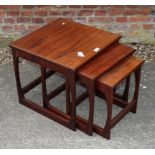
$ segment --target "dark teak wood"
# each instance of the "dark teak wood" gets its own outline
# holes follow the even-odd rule
[[[110,138],[110,132],[111,128],[115,126],[127,113],[131,111],[135,113],[136,111],[138,96],[140,79],[141,67],[144,61],[129,55],[120,62],[110,69],[111,70],[105,71],[104,69],[106,65],[105,66],[101,68],[103,69],[102,75],[97,78],[94,83],[94,87],[91,88],[91,87],[87,85],[87,88],[92,92],[96,91],[96,95],[105,99],[106,99],[107,105],[107,118],[106,123],[104,128],[98,126],[94,124],[93,123],[93,116],[90,116],[89,116],[88,120],[90,121],[85,120],[79,116],[77,116],[77,125],[79,129],[85,132],[90,135],[92,135],[93,130],[94,131],[102,136],[103,136],[108,139]],[[129,84],[129,80],[132,73],[136,74],[135,75],[135,92],[133,98],[131,102],[128,101]],[[88,75],[88,73],[91,69],[91,65],[87,65],[80,69],[79,71],[79,75],[80,77],[85,70],[88,72],[85,74],[85,78],[87,76],[88,79],[94,75],[95,77],[95,71],[96,73],[96,78],[98,75],[98,70],[93,71],[93,74],[90,71]],[[114,92],[116,87],[121,81],[125,79],[126,77],[126,84],[124,92],[122,97],[121,97]],[[113,118],[112,117],[112,105],[113,103],[118,105],[123,108],[122,111]],[[93,98],[89,96],[91,105],[89,108],[89,112],[93,115],[94,107],[94,98]],[[95,60],[90,62],[90,63],[95,62],[99,64],[97,65],[101,64],[96,58]],[[89,80],[85,79],[82,78],[81,82],[85,83]],[[110,63],[106,64],[108,65],[112,65],[111,61]],[[88,68],[85,67],[87,66]]]
[[[76,72],[79,67],[83,65],[98,54],[92,50],[97,47],[101,50],[105,49],[115,42],[119,40],[120,36],[109,32],[97,29],[96,28],[81,24],[68,19],[62,19],[60,18],[25,36],[11,43],[10,46],[12,50],[17,87],[19,100],[21,103],[47,116],[68,127],[73,130],[77,129],[76,128],[76,119],[75,121],[76,115]],[[46,68],[50,68],[51,72],[58,72],[63,74],[65,78],[67,83],[66,88],[69,84],[69,89],[71,93],[72,102],[71,106],[68,102],[69,95],[66,93],[67,114],[63,114],[66,116],[59,116],[59,110],[55,111],[55,108],[50,108],[51,115],[50,117],[47,111],[49,108],[48,100],[61,92],[64,86],[47,95],[46,88],[46,71],[45,73]],[[41,69],[41,77],[32,82],[28,85],[22,88],[20,81],[18,62],[19,56],[27,60],[31,61],[40,65]],[[31,102],[24,98],[26,97],[23,95],[40,82],[42,83],[43,103],[43,108],[38,106]],[[83,58],[78,56],[76,52],[83,51],[85,57]],[[66,123],[66,119],[64,122],[65,117],[69,118],[67,126]]]
[[[75,131],[76,127],[90,135],[92,135],[93,131],[108,139],[110,138],[110,131],[129,111],[136,112],[138,96],[140,76],[141,66],[143,61],[132,56],[134,49],[119,43],[120,35],[115,34],[89,26],[78,23],[68,19],[60,18],[21,38],[11,43],[10,46],[12,50],[15,75],[19,100],[20,103],[61,124]],[[40,65],[41,72],[41,76],[36,79],[25,86],[21,86],[19,71],[19,57],[21,57],[32,62]],[[94,99],[95,95],[107,100],[107,120],[104,128],[98,126],[93,123],[94,111]],[[46,83],[46,79],[54,74],[56,71],[64,75],[65,82],[47,95]],[[25,94],[40,83],[42,86],[42,96],[43,100],[41,106],[25,98]],[[61,92],[66,90],[66,113],[63,112],[49,104],[50,100],[61,93]],[[76,106],[84,101],[88,96],[89,100],[89,117],[87,121],[81,117],[76,115]],[[133,72],[135,75],[135,91],[133,99],[129,104],[128,98],[130,82],[130,77]],[[116,85],[126,78],[126,83],[123,95],[115,94]],[[76,98],[76,83],[77,81],[86,87],[86,91]],[[124,109],[112,119],[112,104],[116,104]],[[77,52],[83,52],[84,56],[79,56]],[[96,52],[95,49],[99,49]],[[46,71],[48,67],[49,71]]]
[[[81,66],[96,54],[97,53],[92,50],[97,47],[101,50],[105,49],[106,48],[113,43],[118,41],[120,38],[120,36],[115,34],[92,27],[78,23],[72,21],[67,19],[58,19],[45,26],[14,42],[9,45],[13,48],[20,50],[20,53],[25,53],[32,56],[31,57],[32,61],[36,61],[33,59],[41,58],[45,59],[50,62],[52,62],[62,67],[67,68],[71,70],[75,70]],[[86,57],[82,58],[77,56],[77,51],[83,51]]]

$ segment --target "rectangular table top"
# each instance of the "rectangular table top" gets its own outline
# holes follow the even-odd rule
[[[113,43],[117,41],[120,39],[120,35],[115,34],[102,30],[75,22],[69,19],[66,19],[60,18],[44,26],[39,29],[34,31],[27,35],[15,41],[10,44],[10,47],[12,47],[33,55],[36,56],[43,58],[70,69],[75,70],[81,66],[96,55],[99,52],[106,48]],[[78,55],[78,52],[82,52],[82,55]],[[95,48],[100,51],[96,52],[94,50]]]

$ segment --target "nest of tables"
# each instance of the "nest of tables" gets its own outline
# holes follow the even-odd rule
[[[91,135],[95,132],[100,135],[110,140],[110,130],[129,112],[136,113],[141,72],[141,68],[144,61],[133,56],[134,49],[123,44],[119,43],[120,35],[109,32],[75,22],[69,19],[60,18],[50,23],[11,43],[10,46],[12,50],[14,66],[19,102],[24,105],[57,122],[74,131],[78,128],[86,133],[86,134]],[[19,72],[19,57],[40,65],[41,73],[40,77],[38,77],[33,81],[27,85],[22,87]],[[96,95],[106,100],[107,110],[106,123],[101,126],[94,124],[94,96]],[[63,74],[65,78],[65,82],[54,90],[47,94],[46,79],[57,72]],[[42,84],[42,96],[43,100],[41,106],[26,98],[25,94],[39,84]],[[65,90],[66,92],[66,114],[59,109],[49,104],[50,100],[58,95]],[[84,119],[76,114],[76,107],[84,101],[87,97],[89,100],[89,115],[88,119]],[[135,88],[133,98],[131,101],[128,100],[130,83],[130,79],[132,72],[135,76]],[[76,98],[76,83],[78,82],[86,88],[86,91]],[[117,85],[124,80],[126,80],[123,96],[116,93]],[[115,104],[123,109],[114,117],[112,117],[112,105]]]

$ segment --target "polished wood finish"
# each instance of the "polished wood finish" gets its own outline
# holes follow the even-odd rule
[[[92,58],[93,56],[97,54],[97,53],[92,50],[97,47],[98,47],[101,51],[120,39],[120,36],[109,32],[94,28],[94,27],[89,26],[78,23],[71,20],[66,19],[62,19],[60,18],[41,28],[10,44],[11,47],[19,49],[34,56],[40,57],[53,62],[60,65],[64,66],[70,69],[74,70],[78,68]],[[77,56],[77,52],[78,52],[81,51],[85,54],[85,57],[81,57]]]
[[[78,73],[80,78],[82,77],[92,79],[92,80],[97,78],[102,74],[109,70],[110,69],[119,62],[125,58],[130,55],[132,55],[135,50],[136,49],[134,49],[122,44],[117,43],[115,44],[109,48],[105,50],[106,51],[101,53],[91,61],[89,62],[81,68],[79,69]]]
[[[95,91],[94,90],[94,86],[96,89],[96,80],[103,74],[104,74],[110,70],[116,65],[127,57],[131,55],[132,55],[135,50],[134,49],[122,44],[118,43],[115,43],[112,45],[103,52],[102,52],[99,54],[93,59],[86,64],[78,70],[78,80],[85,85],[88,91],[89,101],[89,115],[87,127],[84,128],[91,128],[91,130],[89,129],[85,130],[87,134],[92,135],[93,130],[92,130],[91,126],[93,126],[92,119],[93,119],[94,103],[94,95]],[[99,87],[103,87],[102,83]],[[116,103],[121,104],[121,103],[116,102]]]
[[[102,76],[98,78],[96,85],[97,88],[101,88],[99,87],[104,84],[105,85],[109,85],[107,86],[113,87],[115,86],[130,73],[137,69],[138,67],[142,65],[144,61],[138,58],[131,56],[127,58],[122,61],[117,65],[113,69],[106,73]]]
[[[76,70],[89,61],[95,56],[102,51],[111,45],[119,40],[121,36],[89,26],[78,23],[68,19],[64,19],[60,18],[25,36],[15,41],[10,44],[14,57],[14,63],[19,100],[22,104],[24,98],[23,88],[21,87],[19,74],[18,59],[20,57],[38,64],[41,66],[41,77],[43,96],[43,104],[44,108],[48,108],[48,102],[47,98],[55,97],[50,94],[49,97],[46,90],[45,71],[47,67],[53,72],[58,72],[63,74],[66,80],[66,105],[67,105],[66,109],[67,115],[71,116],[70,124],[70,128],[75,131],[76,129],[76,88]],[[27,92],[30,88],[36,85],[40,80],[37,80],[37,82],[33,81],[33,86],[30,84],[31,87],[27,86],[28,87],[24,91]],[[84,53],[85,57],[80,57],[76,54],[81,51]],[[100,48],[100,51],[96,52],[93,51],[95,47]],[[70,97],[69,92],[71,95],[72,102],[71,105],[68,101]]]
[[[68,19],[60,18],[25,36],[11,43],[10,46],[12,50],[14,67],[19,101],[20,103],[61,124],[75,131],[77,128],[83,131],[89,135],[93,135],[93,131],[108,139],[110,138],[110,130],[130,111],[136,114],[141,68],[143,61],[130,55],[132,55],[135,50],[118,42],[121,37],[120,35],[115,34],[89,26],[78,23]],[[23,88],[20,81],[19,68],[19,57],[31,61],[40,65],[41,75]],[[95,94],[107,100],[107,120],[104,128],[96,125],[93,123],[94,111],[94,100]],[[47,92],[46,79],[54,74],[56,72],[62,73],[66,81],[64,83],[48,94]],[[25,98],[25,94],[41,83],[42,89],[42,106],[37,105],[37,104]],[[50,100],[58,95],[66,89],[66,114],[53,106],[49,102]],[[88,96],[89,100],[89,118],[86,120],[76,115],[76,106],[84,101]],[[130,82],[130,77],[131,73],[135,73],[135,92],[131,103],[128,102],[128,98]],[[115,94],[116,85],[124,79],[126,79],[126,83],[123,95]],[[87,90],[82,94],[76,98],[76,81],[85,86]],[[116,104],[124,109],[112,119],[112,105]],[[82,57],[77,54],[82,51],[84,55]],[[94,51],[97,47],[98,51]],[[46,71],[48,67],[49,71]]]
[[[55,72],[50,70],[46,72],[46,68],[42,67],[41,68],[41,76],[37,78],[22,88],[20,80],[19,69],[19,65],[18,60],[19,62],[19,56],[16,52],[16,50],[12,49],[13,53],[13,59],[15,75],[16,79],[18,96],[19,98],[19,102],[24,105],[49,118],[54,120],[59,123],[69,128],[70,129],[75,130],[75,128],[73,128],[74,123],[72,120],[71,116],[69,116],[64,113],[65,117],[59,114],[63,114],[59,110],[53,107],[51,108],[49,108],[49,103],[48,96],[46,90],[46,84],[45,80],[50,76],[54,74]],[[42,85],[43,106],[39,106],[38,104],[31,101],[26,98],[25,98],[24,94],[32,89],[40,83],[42,84]],[[52,90],[55,92],[58,90]]]
[[[138,98],[139,86],[140,80],[141,66],[144,62],[144,61],[138,58],[131,56],[127,56],[126,58],[121,61],[116,65],[106,72],[104,73],[96,80],[94,88],[92,88],[93,90],[88,90],[93,92],[94,90],[95,89],[97,95],[102,98],[106,99],[107,105],[107,118],[106,123],[104,128],[98,126],[92,123],[93,122],[92,117],[87,118],[89,121],[85,120],[77,115],[77,125],[79,129],[85,132],[90,135],[93,134],[89,131],[93,131],[108,139],[110,139],[110,134],[111,128],[115,126],[128,112],[133,111],[131,112],[136,112],[137,102]],[[131,73],[135,73],[135,92],[132,100],[130,104],[128,101],[129,83],[129,80]],[[121,81],[125,79],[126,77],[126,84],[125,89],[122,97],[114,93],[115,88]],[[112,117],[112,107],[113,103],[118,105],[123,108],[113,119]],[[91,101],[92,107],[89,107],[90,112],[93,114],[94,109],[92,108],[94,104],[94,100],[92,98]],[[85,126],[89,126],[92,130],[88,131]],[[91,123],[88,122],[90,121]]]

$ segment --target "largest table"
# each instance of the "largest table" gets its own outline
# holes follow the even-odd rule
[[[18,92],[19,102],[28,107],[52,119],[73,130],[76,130],[76,82],[77,70],[82,66],[88,62],[97,55],[112,44],[116,42],[120,39],[120,35],[118,35],[102,30],[89,26],[78,23],[68,19],[62,19],[60,18],[21,38],[11,43],[10,46],[12,49],[15,74]],[[46,68],[50,68],[53,72],[58,72],[64,75],[67,84],[70,88],[71,96],[72,99],[71,106],[66,114],[53,107],[49,107],[47,101],[48,96],[47,95],[45,78],[53,73],[46,73]],[[28,85],[22,88],[20,80],[19,69],[19,56],[27,60],[31,61],[40,65],[41,69],[41,76],[37,79]],[[25,98],[24,94],[38,83],[39,83],[39,80],[42,84],[43,107],[40,106]],[[78,52],[82,52],[82,55],[78,55]],[[71,103],[66,103],[69,107]],[[66,98],[70,97],[67,94]]]

